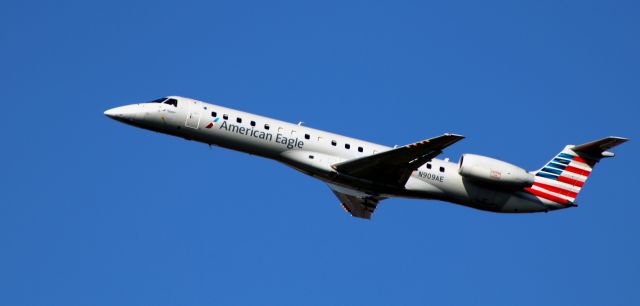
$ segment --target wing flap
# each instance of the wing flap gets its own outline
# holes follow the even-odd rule
[[[380,198],[366,195],[360,196],[345,193],[345,192],[338,191],[336,187],[329,185],[329,187],[339,200],[343,208],[350,214],[355,217],[366,219],[370,219],[372,214],[376,208],[378,203],[382,199]]]

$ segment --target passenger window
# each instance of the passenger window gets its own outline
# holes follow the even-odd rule
[[[318,142],[320,142],[324,139],[320,136],[318,136],[317,139]]]
[[[227,120],[228,119],[228,115],[226,114],[224,114],[223,117],[224,120]]]
[[[345,144],[345,149],[350,149],[350,144]]]
[[[237,122],[238,123],[242,123],[242,119],[239,117],[238,116],[236,120]]]
[[[269,130],[270,126],[267,124],[265,124],[264,127],[265,130]]]
[[[427,169],[431,169],[431,167],[432,167],[430,163],[427,163],[426,166]]]
[[[256,123],[255,121],[251,121],[250,124],[252,127],[255,127]]]
[[[211,115],[213,117],[217,117],[217,113],[216,112],[212,112]]]
[[[445,170],[445,168],[443,167],[441,167],[439,168],[440,172],[444,172]]]
[[[363,147],[358,147],[358,152],[363,152]]]
[[[336,146],[337,144],[338,143],[334,140],[331,141],[332,146]]]
[[[278,133],[282,133],[283,132],[283,128],[282,127],[278,127]]]
[[[310,139],[310,135],[309,134],[305,134],[305,139],[308,139],[306,140]]]

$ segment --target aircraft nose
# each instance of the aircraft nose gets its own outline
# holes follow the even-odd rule
[[[117,120],[121,121],[125,120],[126,121],[133,121],[139,118],[141,111],[137,105],[127,105],[123,106],[114,108],[106,110],[104,113],[107,117]]]

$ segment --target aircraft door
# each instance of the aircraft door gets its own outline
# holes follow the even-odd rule
[[[198,129],[200,121],[201,113],[200,109],[196,101],[189,105],[189,110],[187,114],[187,118],[185,124],[185,126],[190,128],[197,129]]]

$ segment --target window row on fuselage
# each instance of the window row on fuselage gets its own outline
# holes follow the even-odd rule
[[[312,138],[311,134],[305,132],[304,139],[309,140]],[[253,119],[249,123],[251,127],[256,127],[257,123]],[[242,124],[243,120],[241,117],[236,117],[236,123]],[[351,149],[351,145],[348,143],[344,143],[344,148],[348,150]],[[361,146],[358,146],[357,149],[358,152],[363,153],[365,149]],[[338,142],[335,140],[331,140],[331,146],[338,146]],[[222,118],[224,120],[229,120],[229,115],[223,113]],[[217,112],[213,111],[211,113],[211,117],[217,118],[218,116]],[[266,123],[263,126],[265,130],[270,130],[270,125]],[[318,142],[323,141],[323,136],[316,136]],[[278,127],[278,133],[283,132],[284,129],[282,127]],[[292,136],[295,136],[297,132],[295,130],[291,130]],[[373,153],[377,153],[374,150]]]
[[[161,103],[171,105],[177,107],[178,102],[176,99],[164,97],[156,100],[150,101],[156,103]],[[312,136],[308,133],[304,133],[304,137],[306,140],[310,140]],[[243,120],[241,117],[236,117],[236,121],[238,124],[242,124]],[[344,143],[344,148],[348,150],[352,147],[349,143]],[[229,115],[223,113],[222,120],[229,120]],[[257,123],[253,120],[249,122],[251,127],[256,127]],[[338,142],[335,140],[331,140],[331,146],[337,146]],[[265,122],[264,127],[265,130],[270,130],[270,125]],[[217,112],[214,111],[210,113],[212,117],[217,118]],[[361,146],[357,147],[358,152],[364,152],[364,148]],[[432,164],[430,163],[426,163],[426,168],[431,170]],[[317,136],[317,139],[319,142],[323,140],[323,136]],[[440,172],[445,172],[445,168],[441,166],[439,169]],[[295,136],[296,132],[295,129],[291,131],[292,136]],[[282,132],[284,128],[279,127],[277,132]],[[207,110],[206,105],[203,109]],[[374,154],[378,152],[373,151]]]
[[[426,163],[426,168],[428,169],[432,169],[432,164],[430,163]],[[442,166],[440,166],[439,169],[440,172],[445,172],[445,168]]]

